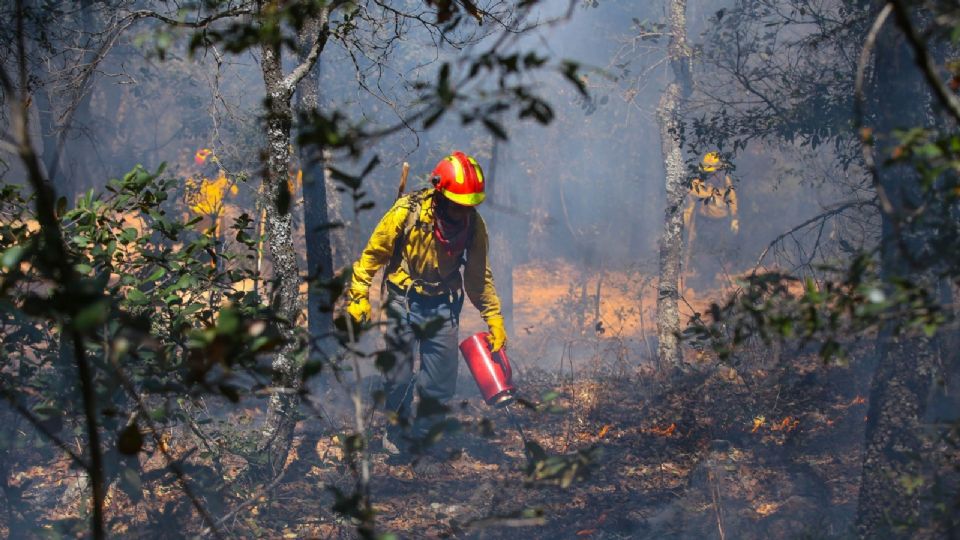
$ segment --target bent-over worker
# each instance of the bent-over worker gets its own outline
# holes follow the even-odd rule
[[[500,303],[488,261],[488,234],[483,220],[475,208],[485,199],[483,171],[475,159],[457,150],[439,162],[431,173],[431,187],[400,197],[379,221],[359,259],[354,264],[347,311],[356,322],[370,319],[369,287],[377,270],[385,265],[387,296],[386,309],[393,326],[387,337],[388,346],[400,354],[397,362],[384,373],[385,406],[388,414],[394,415],[383,441],[384,450],[397,455],[423,439],[432,425],[443,419],[446,404],[455,393],[458,369],[459,319],[465,293],[489,327],[488,341],[494,353],[504,346],[507,340]],[[421,401],[408,438],[401,438],[402,426],[409,425],[413,415],[411,410],[414,385]],[[420,355],[420,373],[414,373],[413,360],[416,350]]]

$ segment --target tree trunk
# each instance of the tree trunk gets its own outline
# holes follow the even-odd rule
[[[316,144],[299,146],[299,159],[303,176],[304,221],[308,287],[307,306],[308,328],[311,341],[311,354],[318,349],[322,353],[331,353],[329,339],[333,331],[332,305],[335,300],[327,287],[333,279],[333,259],[329,224],[327,183],[325,173],[325,151]],[[298,92],[298,110],[302,113],[317,109],[320,80],[319,68],[315,67],[302,79]],[[300,42],[301,62],[305,60],[311,37],[319,36],[320,27],[318,19],[310,19],[303,25]]]
[[[56,189],[58,195],[64,196],[70,204],[85,190],[95,186],[106,173],[95,178],[88,163],[96,152],[87,138],[94,136],[83,129],[76,129],[77,125],[88,126],[93,124],[91,105],[92,89],[96,78],[92,76],[81,85],[71,86],[57,93],[50,93],[55,83],[49,72],[40,70],[34,74],[38,83],[31,93],[38,115],[42,151],[41,158],[48,179]],[[79,14],[83,33],[91,37],[99,32],[93,13],[91,0],[81,0]],[[83,44],[89,48],[78,52],[77,62],[84,65],[100,62],[95,56],[92,44]],[[73,114],[63,122],[63,102],[77,98]],[[30,54],[40,58],[46,55],[32,39],[29,43],[31,49],[38,48]],[[32,8],[39,11],[44,9],[39,1]],[[40,36],[43,31],[42,27],[30,30]]]
[[[923,438],[921,422],[925,413],[937,358],[934,340],[923,337],[894,336],[892,327],[883,328],[878,338],[878,364],[872,381],[865,436],[865,444],[857,520],[858,533],[863,538],[883,538],[906,537],[917,527],[920,517],[920,492],[914,480],[921,478],[923,467]],[[879,141],[875,161],[881,164],[896,145],[891,132],[897,127],[926,125],[931,95],[920,78],[902,34],[889,21],[877,40],[870,100]],[[894,212],[883,213],[880,251],[882,276],[888,284],[901,277],[919,285],[935,286],[935,281],[921,269],[911,267],[909,252],[922,247],[929,232],[922,223],[914,225],[901,218],[905,209],[914,207],[920,188],[917,172],[909,166],[881,166],[877,173],[878,185],[890,200]]]
[[[340,224],[336,228],[328,229],[328,236],[331,247],[332,263],[334,268],[341,268],[350,264],[353,254],[348,239],[347,231],[353,226],[344,215],[342,194],[337,190],[337,186],[328,166],[331,160],[330,150],[324,149],[323,154],[324,163],[323,176],[326,190],[328,219],[331,224]]]
[[[683,202],[686,191],[684,185],[684,165],[680,133],[681,117],[686,97],[690,94],[692,87],[689,69],[689,50],[686,43],[686,0],[670,0],[670,42],[668,50],[674,79],[663,92],[657,109],[665,174],[666,202],[663,233],[660,240],[659,281],[657,307],[658,359],[661,369],[669,368],[673,370],[682,369],[682,358],[678,338],[680,327],[678,302],[679,298],[679,278],[683,228],[682,217]]]
[[[492,232],[491,238],[490,255],[491,269],[497,284],[497,292],[501,302],[501,308],[504,319],[505,328],[508,336],[514,334],[513,315],[513,278],[512,273],[513,265],[511,248],[513,244],[504,232],[507,219],[504,215],[495,213],[489,214],[488,225]],[[500,157],[500,144],[498,139],[494,138],[490,162],[486,176],[488,184],[487,188],[489,200],[500,206],[511,207],[504,185],[499,182],[497,165]]]
[[[266,234],[273,266],[273,280],[272,304],[283,321],[282,332],[287,344],[275,355],[272,363],[274,384],[278,389],[271,394],[266,418],[262,427],[263,438],[258,450],[266,459],[262,472],[276,474],[282,471],[291,446],[296,419],[296,409],[299,402],[300,372],[301,363],[298,357],[295,329],[302,308],[299,292],[300,279],[293,241],[293,233],[290,214],[291,196],[287,182],[290,162],[290,139],[292,120],[291,100],[293,91],[284,84],[279,46],[263,45],[261,63],[267,97],[267,119],[268,153],[266,173],[263,180],[268,203],[266,207]]]

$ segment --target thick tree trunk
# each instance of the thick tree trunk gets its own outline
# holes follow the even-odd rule
[[[265,44],[262,48],[261,66],[268,98],[267,124],[268,154],[266,173],[263,180],[268,203],[266,207],[266,232],[273,268],[273,303],[283,321],[283,333],[287,343],[273,358],[274,386],[279,389],[271,394],[266,418],[262,427],[262,441],[258,449],[267,460],[264,472],[276,474],[282,471],[291,446],[296,419],[296,409],[299,402],[300,371],[301,363],[297,355],[298,346],[294,329],[297,325],[302,306],[299,294],[300,278],[293,241],[293,232],[289,210],[291,197],[287,183],[290,160],[290,137],[292,121],[291,99],[293,90],[285,86],[282,74],[280,49]]]
[[[681,116],[685,99],[690,94],[692,86],[689,69],[689,52],[686,42],[686,0],[670,0],[670,34],[669,55],[675,80],[664,90],[657,109],[661,140],[661,148],[664,161],[666,201],[663,233],[660,240],[659,278],[657,308],[658,358],[661,369],[669,368],[673,370],[682,368],[682,358],[678,338],[680,328],[679,309],[679,281],[683,228],[682,216],[683,202],[686,191],[684,185],[684,164],[680,136]]]
[[[914,480],[923,477],[923,436],[921,423],[926,410],[937,357],[934,341],[923,337],[894,336],[891,328],[884,328],[878,339],[879,360],[872,383],[865,435],[865,444],[857,520],[858,533],[863,538],[886,538],[909,537],[919,524],[921,491]],[[921,80],[903,36],[890,21],[880,35],[874,59],[875,68],[870,98],[879,144],[875,161],[882,163],[896,145],[892,133],[894,129],[925,124],[928,118],[930,94]],[[901,218],[907,208],[915,207],[916,201],[911,202],[919,193],[919,179],[915,170],[907,166],[881,166],[878,172],[879,185],[891,202],[893,213],[883,213],[880,253],[882,275],[888,284],[901,277],[920,285],[935,286],[935,281],[925,272],[909,265],[910,255],[902,251],[922,248],[928,232],[922,223],[911,223]]]
[[[330,289],[324,287],[333,279],[333,258],[329,222],[327,185],[325,171],[325,157],[323,149],[315,145],[299,146],[299,157],[303,178],[304,224],[308,283],[307,310],[308,326],[311,342],[311,354],[318,349],[322,352],[329,352],[331,346],[323,336],[331,336],[333,331],[332,305],[336,299],[331,297]],[[301,82],[298,92],[298,110],[303,113],[317,109],[320,80],[318,66],[307,74]],[[319,36],[320,26],[318,19],[312,19],[305,23],[301,33],[301,62],[305,60],[311,37]]]

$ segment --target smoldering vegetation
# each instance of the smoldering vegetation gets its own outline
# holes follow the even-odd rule
[[[288,2],[264,11],[254,2],[24,2],[0,8],[4,106],[0,219],[3,428],[0,432],[1,530],[10,538],[101,534],[154,537],[270,537],[637,538],[952,537],[957,527],[956,203],[956,114],[941,91],[958,81],[950,44],[939,37],[955,26],[952,9],[935,3],[907,8],[868,2],[771,0],[635,2],[611,0],[519,2]],[[406,192],[427,188],[433,165],[455,149],[474,155],[484,169],[488,199],[479,210],[490,232],[490,265],[504,306],[517,400],[508,410],[488,407],[464,366],[446,420],[424,442],[436,459],[397,463],[383,451],[382,371],[398,359],[379,324],[356,329],[342,317],[344,280],[378,220],[396,199],[402,163],[412,166]],[[736,212],[687,194],[678,209],[667,204],[660,100],[679,72],[690,75],[672,142],[682,148],[684,194],[700,179],[734,187]],[[280,27],[283,73],[293,73],[313,43],[296,32],[311,16],[326,21],[324,48],[292,97],[289,138],[273,138],[267,126],[284,111],[266,98],[264,50]],[[659,357],[665,220],[671,211],[684,212],[677,293],[679,360]],[[469,304],[461,318],[460,339],[487,328]],[[278,234],[288,218],[294,266],[284,263]],[[920,50],[931,55],[942,89],[913,60]],[[56,194],[45,222],[36,176]],[[40,173],[21,150],[21,111]],[[56,264],[54,222],[74,275]],[[304,111],[303,84],[316,85],[316,109]],[[683,13],[684,45],[675,48],[677,10]],[[319,199],[327,224],[308,227]],[[709,153],[719,155],[718,173],[703,168]],[[379,275],[370,291],[376,314],[380,304]],[[921,32],[920,48],[906,38],[911,27]]]

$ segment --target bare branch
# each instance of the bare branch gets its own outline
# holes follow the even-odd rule
[[[149,10],[142,10],[134,11],[125,17],[135,20],[146,18],[153,18],[172,26],[190,28],[204,28],[208,26],[212,23],[223,19],[245,15],[249,15],[253,13],[249,7],[239,7],[214,14],[204,18],[193,21],[180,20]]]
[[[291,93],[302,78],[314,67],[327,41],[329,34],[329,29],[328,20],[330,12],[344,3],[342,2],[335,2],[328,6],[321,9],[319,16],[319,23],[320,31],[305,59],[286,76],[281,83],[281,86]]]
[[[759,257],[751,274],[753,277],[758,271],[762,263],[768,252],[787,237],[791,237],[798,231],[810,225],[819,221],[825,221],[829,218],[852,208],[859,208],[867,206],[871,206],[875,204],[873,200],[861,201],[857,200],[838,204],[824,212],[812,217],[796,226],[781,234],[768,244]]]
[[[886,6],[892,5],[896,15],[897,23],[906,36],[908,41],[914,50],[916,60],[929,84],[933,89],[940,102],[950,113],[956,122],[960,122],[960,100],[954,93],[950,91],[937,72],[937,66],[922,38],[910,21],[908,9],[902,0],[894,0]]]
[[[873,185],[878,195],[883,212],[889,215],[893,214],[894,208],[880,181],[873,153],[872,137],[864,133],[863,122],[863,108],[865,100],[863,88],[865,69],[873,50],[878,35],[893,9],[892,3],[887,3],[877,16],[868,33],[858,61],[857,72],[855,83],[855,125],[859,130],[863,158],[866,166],[871,175]]]

